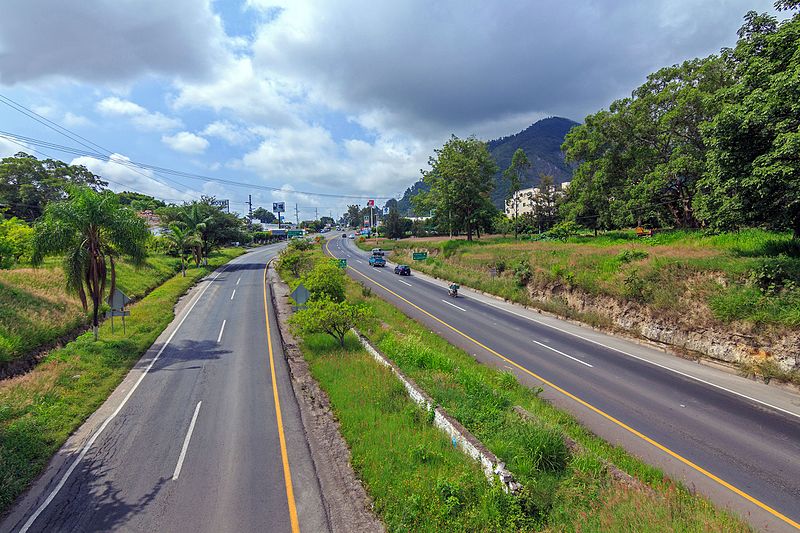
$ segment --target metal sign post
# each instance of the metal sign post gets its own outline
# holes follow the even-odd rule
[[[122,316],[123,332],[125,335],[126,331],[125,316],[130,316],[130,311],[126,311],[123,307],[130,302],[130,298],[128,297],[117,288],[109,297],[107,301],[111,309],[106,314],[106,316],[111,318],[112,334],[114,331],[114,316]]]
[[[290,295],[297,305],[292,307],[296,311],[305,308],[305,305],[310,298],[310,293],[306,287],[301,283]]]

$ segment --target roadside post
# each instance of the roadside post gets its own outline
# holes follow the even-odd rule
[[[110,307],[110,311],[107,311],[106,316],[111,318],[112,334],[114,331],[114,316],[122,316],[123,333],[126,333],[125,316],[130,316],[130,312],[124,309],[125,305],[130,302],[130,298],[125,295],[122,291],[117,288],[109,297],[107,301]]]

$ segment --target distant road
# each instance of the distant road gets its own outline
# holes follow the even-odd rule
[[[620,444],[643,459],[664,469],[673,479],[681,479],[720,504],[736,510],[757,527],[776,531],[800,528],[800,396],[669,355],[650,347],[607,335],[469,291],[462,291],[456,300],[448,297],[445,283],[412,271],[411,278],[393,275],[393,263],[384,268],[369,267],[366,254],[348,239],[336,238],[328,243],[329,254],[348,260],[350,275],[428,326],[484,362],[513,371],[529,386],[543,385],[547,399],[576,415],[584,424],[610,442]]]
[[[63,450],[43,476],[0,525],[0,531],[109,531],[162,532],[293,531],[293,523],[304,531],[324,531],[328,525],[277,332],[277,328],[264,282],[265,263],[284,246],[280,244],[255,249],[236,259],[196,288],[170,327],[94,419],[95,426],[108,419],[140,377],[139,385],[88,448],[90,433],[72,450]],[[269,314],[276,390],[268,348],[265,311]],[[163,346],[163,350],[146,375],[141,372]],[[277,422],[275,397],[279,398],[282,425]],[[83,449],[86,453],[77,464],[75,460]]]

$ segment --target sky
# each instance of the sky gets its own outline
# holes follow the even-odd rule
[[[560,116],[579,121],[629,93],[657,68],[713,53],[733,44],[746,11],[772,12],[772,0],[586,0],[503,0],[373,1],[329,0],[4,0],[0,28],[0,132],[13,133],[15,141],[0,135],[0,158],[22,151],[83,165],[106,179],[114,191],[133,190],[173,202],[191,201],[205,194],[229,200],[232,210],[244,213],[249,194],[255,208],[284,200],[290,218],[303,220],[325,215],[339,216],[349,203],[364,205],[369,197],[380,205],[418,180],[431,155],[452,135],[492,139],[515,133],[546,116]]]

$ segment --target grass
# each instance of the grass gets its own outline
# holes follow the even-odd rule
[[[71,433],[98,408],[174,317],[173,309],[177,300],[202,276],[240,254],[242,249],[224,249],[211,257],[208,266],[189,270],[186,277],[173,276],[131,307],[131,314],[126,320],[126,334],[119,328],[112,334],[109,322],[100,325],[100,341],[94,342],[90,333],[84,334],[62,348],[51,352],[41,364],[28,374],[0,382],[0,514],[4,511],[39,473]]]
[[[514,508],[521,512],[516,528],[555,531],[749,531],[742,521],[665,478],[663,473],[591,434],[569,415],[557,410],[539,397],[539,391],[520,385],[512,374],[482,365],[388,303],[371,295],[354,281],[348,281],[348,301],[366,303],[373,311],[376,321],[360,329],[409,376],[508,465],[524,489],[514,500]],[[487,530],[493,527],[491,521],[473,526],[456,521],[458,512],[444,525],[434,521],[443,514],[444,502],[429,498],[430,488],[438,485],[442,473],[430,473],[411,462],[404,467],[419,471],[420,483],[410,484],[385,463],[412,453],[414,444],[396,440],[397,428],[380,426],[382,413],[374,413],[362,424],[350,429],[344,421],[342,431],[353,452],[353,460],[390,530],[415,529],[412,517],[397,521],[397,515],[381,503],[395,496],[408,508],[408,500],[417,494],[430,505],[410,506],[420,516],[418,524],[434,524],[436,528],[460,530]],[[374,385],[365,375],[372,373],[315,336],[304,339],[303,348],[312,365],[312,370],[324,389],[351,402],[356,420],[362,410],[372,410],[377,402],[363,400]],[[616,484],[606,470],[606,460],[653,487],[653,495]],[[375,431],[386,432],[372,444],[362,443],[362,432],[375,423]],[[322,365],[330,373],[345,373],[333,392],[324,374],[318,370]],[[566,450],[562,435],[568,435],[581,444],[583,450],[573,455]],[[522,420],[511,408],[518,404],[534,415],[534,421]],[[474,508],[483,508],[482,494],[473,492]],[[383,452],[387,442],[397,443],[388,455]],[[348,349],[364,357],[353,343]],[[385,373],[374,362],[366,366]],[[347,416],[337,410],[341,421]]]
[[[516,240],[506,237],[491,237],[470,243],[464,240],[407,240],[358,243],[364,249],[378,245],[390,249],[394,260],[408,263],[426,273],[447,279],[527,305],[541,305],[541,301],[532,300],[528,288],[543,292],[555,286],[583,291],[589,294],[636,301],[666,315],[679,318],[690,315],[704,325],[737,323],[763,331],[778,331],[800,327],[800,245],[788,234],[752,229],[740,232],[710,235],[697,231],[663,231],[650,238],[637,238],[633,232],[608,232],[597,237],[583,236],[571,237],[565,242]],[[795,282],[780,290],[753,292],[753,273],[769,270],[776,257],[780,259],[787,276]],[[422,262],[413,262],[410,254],[416,250],[428,250],[429,258]],[[516,273],[526,267],[531,271],[529,283],[524,285]]]
[[[50,258],[42,268],[18,268],[10,270],[0,270],[0,364],[25,356],[43,345],[47,345],[89,323],[91,318],[83,310],[77,297],[66,292],[64,275],[58,259]],[[177,260],[164,255],[151,255],[144,266],[137,268],[123,261],[117,267],[118,287],[131,298],[138,299],[176,273],[178,268]]]

